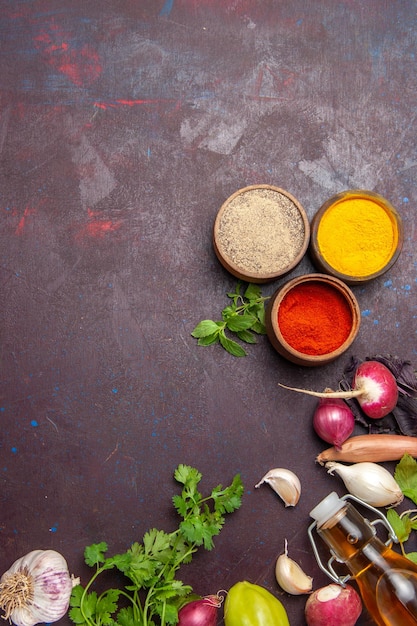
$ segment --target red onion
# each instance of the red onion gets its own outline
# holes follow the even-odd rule
[[[319,402],[313,417],[313,426],[318,436],[328,443],[333,444],[335,448],[339,450],[344,441],[351,435],[354,429],[355,419],[351,410],[343,400],[335,398],[320,398]]]
[[[197,600],[190,602],[182,607],[179,612],[178,617],[179,617],[178,626],[216,626],[217,620],[217,612],[223,601],[222,597],[218,595],[209,595]]]

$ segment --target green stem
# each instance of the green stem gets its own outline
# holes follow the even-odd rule
[[[163,609],[161,617],[161,626],[165,626],[165,620],[166,606],[166,602],[164,602],[163,607]]]
[[[85,587],[82,594],[80,602],[80,610],[85,621],[89,626],[99,626],[99,621],[92,620],[88,617],[86,615],[84,611],[83,606],[88,591],[91,587],[94,582],[102,572],[110,568],[106,567],[98,567],[96,571],[91,578]]]

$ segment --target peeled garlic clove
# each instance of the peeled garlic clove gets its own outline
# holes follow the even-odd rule
[[[368,462],[362,462],[351,465],[345,465],[335,462],[328,462],[324,465],[330,474],[337,473],[342,479],[348,492],[362,500],[369,505],[377,507],[388,506],[396,506],[403,501],[404,496],[399,486],[390,472],[382,466],[376,463]]]
[[[313,579],[305,573],[297,562],[296,562],[288,556],[287,541],[285,541],[285,552],[278,557],[275,570],[276,580],[283,590],[290,594],[295,595],[307,594],[311,592]]]
[[[276,468],[271,470],[262,478],[260,482],[255,485],[255,489],[259,487],[264,483],[269,484],[274,491],[278,494],[283,501],[286,507],[290,506],[294,506],[298,503],[301,493],[301,484],[299,479],[295,473],[290,470],[283,468]]]

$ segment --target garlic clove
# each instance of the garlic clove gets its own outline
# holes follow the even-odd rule
[[[331,461],[324,464],[329,474],[336,472],[342,479],[348,492],[362,500],[369,505],[377,507],[390,506],[396,506],[402,502],[404,496],[398,484],[391,473],[385,468],[377,463],[369,462],[361,462],[350,465],[346,465]]]
[[[307,594],[312,591],[312,587],[313,579],[304,572],[298,563],[291,559],[288,555],[287,541],[285,541],[285,552],[279,556],[276,563],[275,573],[277,582],[283,590],[292,595],[298,595]]]
[[[283,501],[286,507],[291,506],[295,506],[299,501],[301,493],[301,484],[299,479],[295,473],[290,470],[283,468],[276,468],[269,471],[255,486],[255,488],[259,488],[264,483],[268,483]]]

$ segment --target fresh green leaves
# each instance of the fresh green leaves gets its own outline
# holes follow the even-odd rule
[[[203,475],[194,468],[181,464],[175,470],[174,477],[182,486],[181,494],[174,495],[172,499],[175,508],[181,519],[178,529],[169,533],[162,530],[152,529],[145,533],[142,543],[135,543],[124,553],[111,557],[107,556],[108,545],[104,542],[90,545],[84,550],[85,563],[96,570],[85,587],[79,585],[74,588],[71,596],[69,617],[78,626],[164,626],[177,624],[178,610],[193,590],[175,577],[182,564],[189,562],[200,546],[210,551],[214,546],[213,539],[221,530],[225,522],[225,513],[231,513],[240,507],[243,493],[243,485],[239,475],[235,476],[231,484],[225,488],[221,485],[215,486],[209,496],[203,496],[198,489]],[[127,584],[121,588],[110,588],[98,594],[92,587],[102,573],[114,568],[126,577]],[[119,599],[123,599],[123,606],[119,608]]]
[[[247,354],[243,346],[227,335],[226,331],[232,333],[243,342],[250,344],[256,343],[256,334],[265,334],[265,301],[269,298],[261,296],[261,291],[258,285],[249,283],[242,295],[243,284],[239,281],[234,292],[226,293],[233,302],[224,308],[221,313],[222,321],[203,320],[193,330],[191,335],[198,339],[198,345],[206,346],[218,343],[228,352],[234,356],[241,357]]]
[[[404,544],[409,540],[412,530],[417,530],[417,510],[413,510],[405,511],[400,514],[394,509],[387,510],[387,518],[393,529],[397,537],[404,555],[411,560],[417,563],[417,552],[406,553]],[[404,495],[417,504],[417,462],[410,454],[404,454],[395,469],[394,477]]]
[[[412,500],[417,506],[417,462],[411,455],[405,454],[397,465],[395,469],[394,477],[401,489],[404,495]]]

